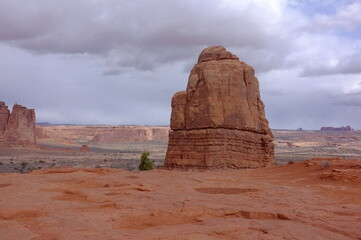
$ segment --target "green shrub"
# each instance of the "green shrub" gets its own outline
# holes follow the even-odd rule
[[[139,166],[139,170],[153,170],[153,160],[152,162],[149,158],[150,153],[146,151],[142,153]]]

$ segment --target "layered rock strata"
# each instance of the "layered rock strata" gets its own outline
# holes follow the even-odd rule
[[[6,146],[13,145],[36,146],[36,138],[35,121],[36,121],[34,109],[27,109],[27,108],[17,104],[14,105],[11,114],[4,102],[0,102],[0,144]]]
[[[254,69],[220,46],[215,46],[204,49],[199,57],[198,62],[193,68],[190,74],[186,91],[182,91],[175,94],[172,99],[171,130],[169,134],[169,142],[164,167],[169,168],[254,168],[268,166],[274,162],[274,153],[273,136],[265,116],[264,105],[260,98],[258,81],[254,74]]]

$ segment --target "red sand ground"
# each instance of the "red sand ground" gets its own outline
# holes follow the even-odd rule
[[[262,169],[207,171],[176,171],[158,170],[143,172],[132,172],[110,169],[57,169],[37,171],[27,174],[0,174],[0,239],[5,240],[96,239],[240,239],[267,239],[271,240],[286,239],[328,240],[361,239],[361,160],[328,160],[330,167],[322,168],[323,158],[284,166]]]

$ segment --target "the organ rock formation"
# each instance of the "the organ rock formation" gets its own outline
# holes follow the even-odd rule
[[[27,146],[36,146],[35,125],[35,113],[34,109],[27,109],[27,108],[17,104],[14,105],[11,114],[5,103],[0,101],[0,146],[22,145]]]
[[[254,69],[220,46],[215,46],[204,49],[199,57],[198,62],[193,68],[190,74],[186,91],[177,92],[172,99],[172,109],[168,148],[164,166],[168,168],[253,168],[268,166],[274,162],[274,151],[273,136],[265,116],[264,105],[260,98],[258,81],[254,74]]]

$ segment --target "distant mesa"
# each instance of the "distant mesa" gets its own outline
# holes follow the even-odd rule
[[[132,142],[137,142],[158,141],[162,141],[166,140],[169,132],[169,127],[159,127],[137,126],[117,126],[115,127],[109,127],[97,128],[93,135],[93,137],[90,142],[95,143],[111,143]]]
[[[343,127],[321,127],[320,131],[351,131],[354,130],[350,127],[352,126],[345,126],[347,127],[341,126]]]
[[[37,125],[37,139],[51,139],[60,142],[66,142],[70,144],[75,144],[80,143],[85,144],[89,144],[126,143],[134,142],[139,143],[154,141],[163,142],[168,140],[169,127],[165,126],[121,126],[99,125],[58,125],[51,124],[47,125]]]
[[[48,122],[37,122],[36,125],[52,125]]]
[[[274,151],[273,136],[265,116],[264,105],[260,98],[259,84],[252,67],[241,61],[234,55],[221,46],[212,46],[203,50],[190,74],[186,91],[177,92],[172,99],[172,109],[170,125],[169,142],[164,165],[167,168],[255,168],[268,166],[274,163]]]
[[[11,114],[5,102],[0,101],[0,146],[10,146],[15,145],[32,146],[36,146],[36,135],[35,124],[36,118],[34,109],[27,109],[27,108],[17,104],[14,105]]]

